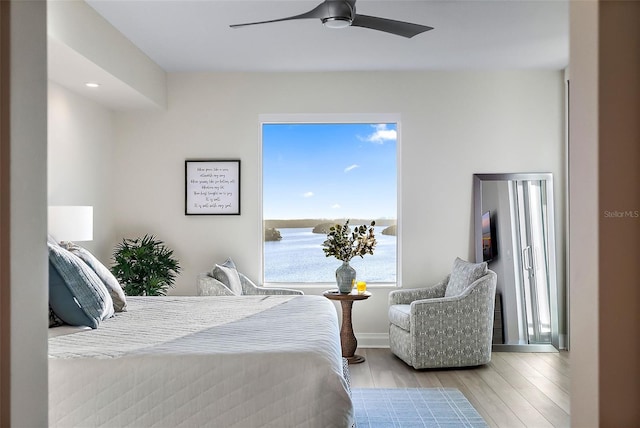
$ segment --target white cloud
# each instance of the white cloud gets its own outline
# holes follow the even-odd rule
[[[340,209],[341,207],[341,205],[337,203],[335,204],[334,204],[330,207],[333,209]]]
[[[344,172],[347,173],[353,170],[354,169],[359,168],[359,165],[355,164],[352,164],[344,169]]]
[[[308,192],[306,192],[301,195],[305,198],[309,198],[314,196],[314,193],[310,191]]]
[[[397,131],[392,129],[387,129],[387,124],[377,124],[372,126],[375,130],[373,133],[364,138],[363,140],[378,144],[382,144],[386,141],[397,141]]]

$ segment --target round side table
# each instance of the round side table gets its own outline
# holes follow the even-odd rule
[[[345,294],[341,293],[336,290],[328,290],[323,293],[323,296],[331,300],[340,301],[342,309],[342,323],[340,333],[342,356],[348,360],[349,364],[355,364],[364,362],[365,358],[359,355],[355,355],[355,351],[357,347],[357,340],[354,334],[352,324],[352,310],[353,302],[359,300],[367,300],[372,294],[366,291],[360,294],[356,292]]]

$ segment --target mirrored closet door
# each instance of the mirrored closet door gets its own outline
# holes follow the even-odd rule
[[[501,324],[499,330],[501,334],[494,342],[494,350],[532,351],[554,351],[558,349],[558,318],[553,207],[553,182],[551,174],[475,174],[474,179],[476,246],[476,261],[488,261],[489,267],[498,274],[497,301]]]

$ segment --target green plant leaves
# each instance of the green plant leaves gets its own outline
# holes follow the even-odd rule
[[[181,269],[178,261],[173,256],[173,251],[165,246],[163,241],[158,240],[152,235],[145,235],[141,238],[129,239],[125,238],[122,242],[115,247],[113,255],[114,264],[111,269],[113,274],[118,279],[127,295],[146,296],[166,295],[168,288],[173,287],[175,280]]]
[[[337,224],[331,227],[327,235],[327,239],[323,242],[322,246],[326,257],[334,256],[339,260],[347,262],[356,256],[362,257],[366,254],[373,254],[376,243],[373,227],[376,221],[372,221],[370,227],[363,225],[357,227],[351,232],[348,219],[344,225]]]

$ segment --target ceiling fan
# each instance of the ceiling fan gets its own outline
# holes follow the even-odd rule
[[[355,0],[326,0],[313,9],[305,13],[289,17],[264,21],[230,25],[231,28],[293,20],[319,18],[326,28],[344,28],[350,26],[366,28],[385,32],[409,38],[419,34],[434,29],[432,27],[406,22],[366,15],[356,14]]]

